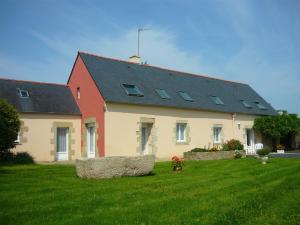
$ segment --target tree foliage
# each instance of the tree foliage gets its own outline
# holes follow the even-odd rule
[[[10,149],[15,147],[15,141],[17,138],[18,132],[20,128],[20,124],[19,115],[15,107],[6,102],[5,100],[0,98],[0,152],[6,152]]]
[[[272,116],[260,117],[255,119],[253,128],[259,131],[264,135],[270,138],[275,139],[285,137],[290,134],[294,134],[300,131],[300,118],[298,118],[296,114],[292,114],[284,113],[281,115]]]

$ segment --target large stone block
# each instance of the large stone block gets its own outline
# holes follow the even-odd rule
[[[130,157],[120,156],[104,157],[100,158],[88,159],[84,158],[76,160],[76,171],[78,176],[82,178],[93,178],[97,179],[127,176],[138,176],[147,175],[151,173],[154,167],[155,159],[155,155],[146,155],[144,156],[138,156]]]

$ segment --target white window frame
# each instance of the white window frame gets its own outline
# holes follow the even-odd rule
[[[213,133],[214,143],[216,144],[220,144],[222,139],[222,134],[221,136],[222,132],[222,127],[220,126],[214,126],[213,129]]]
[[[18,144],[20,144],[20,132],[18,132],[16,140],[14,142]]]
[[[187,124],[185,123],[177,123],[176,126],[176,141],[179,142],[186,142],[186,130]]]

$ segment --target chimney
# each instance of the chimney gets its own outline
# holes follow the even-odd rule
[[[141,62],[141,58],[139,56],[135,55],[134,55],[130,57],[129,58],[129,62],[140,64]]]

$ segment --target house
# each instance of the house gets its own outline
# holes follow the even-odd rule
[[[81,156],[81,114],[68,86],[59,84],[41,83],[29,81],[24,81],[5,79],[0,78],[0,98],[4,99],[11,104],[14,105],[20,114],[21,126],[16,145],[15,152],[27,152],[33,156],[36,161],[72,160]]]
[[[82,116],[82,156],[89,157],[140,155],[141,154],[154,154],[161,159],[168,159],[174,155],[181,155],[186,151],[196,147],[202,147],[209,148],[220,145],[227,140],[234,138],[244,143],[248,152],[254,151],[254,143],[267,143],[259,133],[255,133],[251,128],[256,117],[267,115],[275,115],[276,111],[247,84],[223,80],[210,77],[175,71],[139,63],[139,58],[135,56],[128,61],[118,60],[79,52],[76,59],[68,81],[68,85],[80,109]]]

